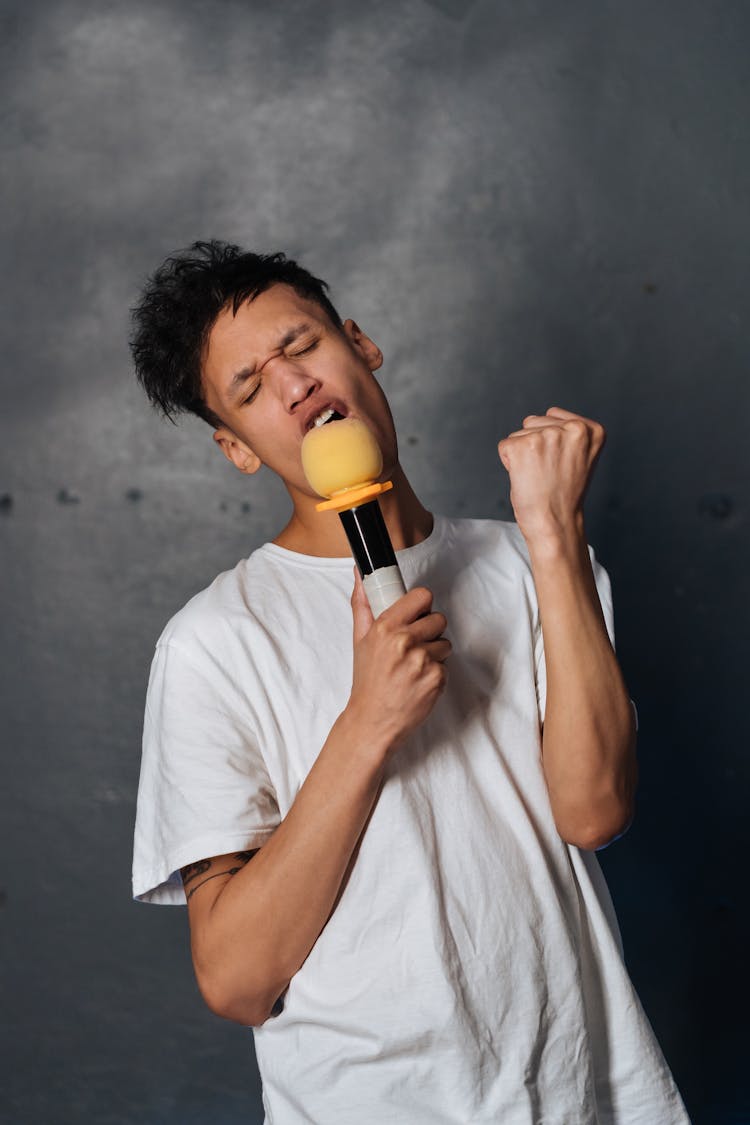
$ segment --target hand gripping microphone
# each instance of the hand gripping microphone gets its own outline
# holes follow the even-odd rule
[[[376,617],[403,595],[406,590],[377,497],[392,488],[392,482],[377,482],[383,467],[381,451],[374,436],[364,423],[354,418],[342,418],[337,415],[326,423],[310,430],[303,440],[301,452],[303,470],[312,489],[326,499],[317,505],[318,511],[337,511],[348,539],[352,553],[361,575],[372,613]]]

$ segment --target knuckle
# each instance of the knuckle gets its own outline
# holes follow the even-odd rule
[[[564,423],[563,428],[570,433],[579,439],[588,436],[589,430],[588,425],[581,419],[570,419]]]
[[[371,631],[374,635],[377,642],[382,643],[392,632],[388,622],[381,617],[376,618],[371,627]]]

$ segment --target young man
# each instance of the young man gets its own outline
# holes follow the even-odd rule
[[[516,524],[432,517],[415,496],[400,466],[392,415],[375,375],[384,357],[353,320],[341,322],[320,281],[281,255],[262,257],[219,243],[199,243],[158,270],[135,313],[134,355],[139,376],[153,402],[169,415],[191,409],[211,423],[218,448],[245,474],[265,464],[282,478],[292,501],[291,519],[279,535],[199,594],[170,622],[158,643],[149,686],[135,845],[134,895],[147,901],[187,902],[196,976],[209,1008],[254,1030],[268,1121],[280,1125],[499,1123],[506,1125],[675,1125],[688,1119],[623,965],[616,921],[593,851],[625,831],[631,817],[636,774],[633,712],[612,647],[609,584],[585,545],[583,496],[605,436],[600,425],[558,408],[533,416],[498,446],[509,479]],[[384,452],[383,478],[395,482],[381,505],[409,592],[374,622],[336,514],[319,514],[299,460],[304,433],[330,409],[368,424]]]

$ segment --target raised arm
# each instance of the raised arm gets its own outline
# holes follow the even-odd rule
[[[354,665],[352,694],[347,706],[338,718],[286,817],[260,850],[205,859],[182,870],[188,904],[193,959],[199,987],[210,1009],[224,1017],[250,1026],[263,1023],[312,948],[335,906],[353,855],[378,795],[386,762],[406,736],[428,716],[444,685],[444,663],[451,646],[441,635],[446,625],[443,615],[431,612],[431,594],[422,587],[411,591],[373,622],[359,579],[352,598],[354,625]]]
[[[585,491],[606,436],[601,425],[559,408],[552,408],[543,416],[527,416],[521,429],[499,443],[499,454],[511,480],[511,499],[517,521],[528,546],[539,605],[544,644],[547,679],[547,697],[543,737],[543,765],[556,825],[563,840],[589,850],[603,846],[625,830],[632,818],[636,776],[634,716],[626,687],[608,635],[596,588],[584,528],[582,505]]]

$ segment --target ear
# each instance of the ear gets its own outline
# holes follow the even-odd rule
[[[227,459],[240,471],[249,475],[256,473],[260,468],[262,463],[255,453],[230,430],[225,427],[220,427],[213,433],[213,439],[221,449]]]
[[[369,368],[373,372],[381,367],[383,362],[383,354],[377,346],[359,327],[356,322],[348,318],[343,325],[343,331],[356,351],[363,357]]]

